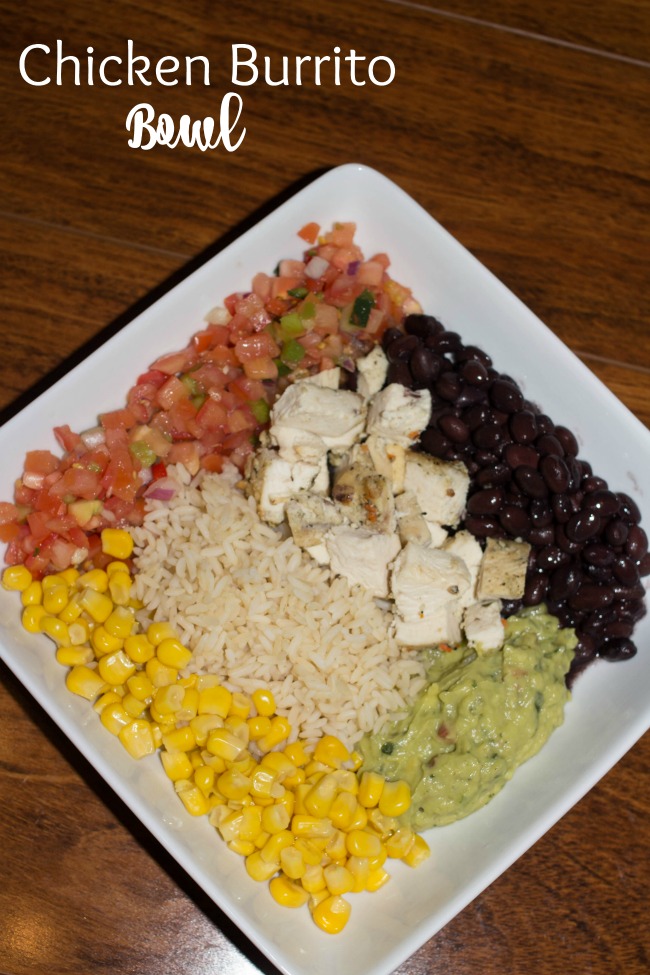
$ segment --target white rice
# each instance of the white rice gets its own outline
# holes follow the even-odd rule
[[[399,648],[392,633],[392,614],[378,606],[367,591],[331,574],[280,532],[259,520],[254,503],[236,487],[239,475],[233,467],[220,474],[200,474],[193,480],[182,466],[170,471],[181,487],[171,502],[149,501],[143,528],[133,530],[136,546],[135,591],[150,618],[170,621],[194,655],[189,671],[216,674],[228,688],[249,693],[262,685],[272,689],[278,710],[289,718],[295,736],[312,741],[326,733],[335,734],[352,747],[364,733],[377,731],[387,717],[402,714],[425,683],[423,667],[416,653]]]

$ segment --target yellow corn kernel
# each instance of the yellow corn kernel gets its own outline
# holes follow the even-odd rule
[[[357,751],[352,751],[350,754],[350,767],[352,771],[356,773],[361,767],[363,763],[363,757]]]
[[[52,573],[43,577],[42,582],[43,591],[45,592],[48,588],[58,585],[65,581],[62,576],[58,573]]]
[[[280,802],[266,807],[261,810],[261,827],[270,834],[275,834],[286,830],[289,825],[291,817],[289,812],[285,806]]]
[[[168,638],[159,643],[156,648],[156,656],[160,662],[169,667],[173,667],[180,670],[187,666],[191,660],[192,656],[192,652],[181,643],[178,639],[172,638]]]
[[[69,646],[67,647],[59,647],[56,652],[56,661],[62,665],[69,667],[88,664],[93,661],[94,657],[91,647],[85,646]]]
[[[105,570],[110,580],[111,575],[115,573],[124,573],[129,574],[129,567],[127,563],[121,560],[116,560],[109,563],[105,566]]]
[[[411,794],[409,784],[401,779],[393,782],[386,782],[383,789],[378,803],[379,809],[384,815],[397,817],[407,811],[411,803]]]
[[[302,853],[295,846],[291,845],[284,848],[280,851],[280,866],[285,875],[290,879],[295,881],[299,880],[304,876],[306,867],[305,861]]]
[[[289,777],[295,774],[297,770],[294,764],[287,757],[283,752],[272,752],[263,756],[259,764],[264,768],[267,768],[277,772],[279,781],[283,782]]]
[[[231,768],[223,772],[219,777],[217,781],[217,787],[219,791],[226,799],[231,800],[240,801],[250,793],[251,785],[251,779],[247,776]]]
[[[248,726],[246,720],[229,714],[229,716],[223,721],[223,726],[233,732],[241,741],[244,746],[248,746],[250,738]]]
[[[129,532],[123,529],[105,528],[101,533],[102,552],[121,560],[130,558],[133,551],[133,540]]]
[[[275,700],[273,694],[270,689],[260,688],[254,691],[251,696],[253,704],[255,707],[258,715],[263,716],[270,717],[275,714],[276,708]]]
[[[145,672],[156,688],[175,683],[178,677],[178,670],[161,662],[155,655],[145,663]]]
[[[357,807],[357,798],[351,792],[339,792],[334,799],[330,807],[328,815],[334,826],[341,830],[348,830],[353,822]]]
[[[358,800],[360,804],[366,808],[371,808],[377,806],[380,800],[384,787],[385,781],[384,777],[374,772],[367,771],[362,773],[359,785]]]
[[[255,845],[252,841],[241,839],[243,838],[239,837],[227,843],[229,849],[241,856],[247,857],[256,851]]]
[[[92,634],[91,629],[87,620],[83,618],[79,618],[72,622],[68,622],[68,628],[71,645],[78,646],[90,641]],[[62,613],[58,617],[62,619]]]
[[[189,720],[189,724],[193,731],[197,744],[202,748],[206,743],[210,732],[216,728],[221,727],[222,723],[218,715],[196,715]]]
[[[231,815],[231,810],[221,798],[220,802],[216,795],[209,800],[217,799],[216,803],[211,808],[208,818],[209,823],[216,829],[218,830],[221,824],[227,818]]]
[[[244,749],[241,739],[231,731],[225,728],[218,728],[210,732],[206,743],[206,747],[209,752],[222,758],[226,761],[235,761]]]
[[[427,843],[420,834],[415,834],[413,843],[409,850],[402,858],[403,862],[412,867],[416,867],[420,865],[430,856],[431,852],[430,848]]]
[[[232,700],[232,692],[218,684],[213,686],[207,687],[200,689],[198,693],[199,697],[198,714],[209,714],[218,715],[224,720],[228,715]]]
[[[127,679],[133,675],[135,671],[135,665],[122,649],[117,652],[101,656],[98,662],[98,670],[104,680],[108,683],[114,685],[120,685],[125,683]]]
[[[32,584],[32,577],[31,573],[23,564],[6,567],[2,575],[2,585],[5,590],[23,592]]]
[[[263,735],[257,742],[257,746],[262,753],[269,751],[275,748],[287,739],[291,731],[291,726],[287,719],[277,715],[271,719],[271,726],[267,734]]]
[[[97,623],[104,623],[114,608],[111,598],[104,593],[89,586],[86,586],[79,597],[79,602],[82,607],[91,617]]]
[[[365,889],[370,892],[376,892],[389,881],[390,875],[382,866],[374,869],[370,869]]]
[[[346,835],[346,844],[348,851],[351,856],[355,856],[371,858],[379,855],[381,851],[381,841],[375,834],[359,829],[353,829]]]
[[[339,895],[351,892],[354,886],[354,878],[348,869],[343,865],[331,863],[327,865],[323,868],[324,878],[329,892],[334,895]]]
[[[131,598],[132,580],[128,573],[121,571],[116,571],[109,574],[108,581],[108,590],[115,605],[124,607],[128,606]]]
[[[249,731],[250,740],[257,741],[269,733],[271,726],[270,717],[257,715],[247,719],[247,724]]]
[[[133,719],[123,707],[121,699],[117,699],[119,701],[106,704],[102,709],[100,715],[100,719],[105,728],[113,734],[117,736],[121,730],[131,723]]]
[[[66,676],[66,687],[73,693],[92,701],[100,694],[107,689],[107,683],[96,670],[82,664],[72,667]]]
[[[163,734],[163,745],[169,751],[179,751],[188,752],[196,747],[196,741],[192,729],[188,726],[183,726],[173,730],[166,734]]]
[[[254,841],[256,849],[261,851],[264,846],[270,837],[270,835],[266,831],[260,830],[260,832],[257,836]],[[256,804],[253,808],[261,808]]]
[[[166,639],[178,639],[177,633],[170,623],[166,622],[154,622],[149,625],[146,635],[150,642],[156,647]]]
[[[201,816],[207,814],[209,810],[207,798],[199,788],[191,782],[187,780],[179,780],[174,783],[175,789],[187,812],[194,816]]]
[[[306,864],[304,873],[301,879],[301,883],[304,889],[309,893],[313,894],[318,892],[327,888],[323,867],[319,864]]]
[[[265,882],[271,879],[278,870],[277,864],[273,862],[268,862],[263,859],[259,850],[257,850],[246,857],[245,864],[247,872],[252,879],[259,882]]]
[[[181,707],[185,692],[182,686],[175,684],[168,684],[155,690],[153,701],[156,712],[161,715],[174,715]],[[152,687],[154,686],[150,680]]]
[[[98,625],[93,630],[90,639],[90,641],[95,651],[98,656],[107,655],[114,653],[123,648],[123,640],[109,634],[105,629],[103,625]]]
[[[289,830],[282,830],[271,835],[261,850],[261,857],[267,862],[273,862],[279,865],[281,851],[286,848],[293,845],[295,839]]]
[[[130,693],[126,693],[122,699],[121,699],[124,710],[134,719],[144,717],[146,709],[146,704],[134,696]]]
[[[195,784],[207,798],[214,789],[215,781],[215,774],[214,770],[205,764],[202,764],[193,770],[193,779]]]
[[[155,690],[151,682],[144,672],[140,671],[135,673],[127,679],[127,686],[130,693],[139,700],[148,704],[152,698]]]
[[[283,795],[275,799],[275,805],[281,805],[286,809],[289,819],[293,816],[295,809],[295,796],[293,792],[286,788]]]
[[[195,688],[192,687],[182,688],[183,694],[180,706],[175,717],[177,721],[185,721],[190,722],[193,718],[197,716],[198,702],[199,695]]]
[[[355,856],[349,856],[346,862],[346,866],[353,878],[353,885],[352,892],[359,893],[366,889],[370,871],[368,858]]]
[[[60,620],[55,616],[45,614],[40,621],[40,630],[44,633],[59,645],[70,645],[70,638],[67,624]]]
[[[23,611],[21,620],[23,628],[28,632],[33,634],[42,632],[41,627],[41,622],[47,615],[45,610],[40,604],[36,605],[27,605]]]
[[[245,720],[249,716],[251,708],[251,700],[244,694],[240,692],[233,692],[229,710],[229,716],[234,716],[239,717]]]
[[[352,819],[348,827],[348,831],[357,830],[365,830],[368,824],[368,814],[366,809],[357,802],[355,810],[353,814]]]
[[[304,798],[303,803],[308,814],[318,817],[325,817],[329,816],[330,810],[338,791],[338,786],[335,778],[330,774],[326,774],[314,785],[310,789]]]
[[[327,843],[325,850],[326,855],[333,861],[343,862],[347,859],[348,855],[345,832],[339,829],[336,829]]]
[[[254,805],[242,808],[242,818],[239,830],[239,835],[240,839],[248,841],[255,842],[262,832],[262,827],[261,823],[263,810],[259,806]]]
[[[187,753],[193,768],[195,771],[208,764],[203,759],[201,749],[198,747]],[[216,776],[216,770],[212,769],[212,766],[208,766],[214,771]]]
[[[400,859],[404,858],[410,851],[415,840],[415,833],[409,827],[403,826],[396,829],[385,841],[386,850],[388,857]]]
[[[296,908],[303,906],[308,900],[308,893],[303,887],[281,873],[270,880],[269,887],[271,894],[278,904],[285,907]]]
[[[34,580],[25,588],[21,590],[21,601],[24,606],[42,605],[43,592],[42,585],[39,580]]]
[[[339,739],[332,735],[325,735],[318,741],[314,750],[314,760],[322,763],[332,768],[339,768],[346,762],[350,761],[350,754],[347,748]]]
[[[215,772],[215,774],[219,774],[226,770],[226,763],[223,758],[212,754],[205,749],[200,752],[203,763],[211,767]]]
[[[82,616],[83,612],[83,608],[80,601],[80,593],[74,593],[64,607],[57,614],[59,618],[68,624],[71,624],[81,619],[86,623],[88,622]]]
[[[385,864],[387,857],[387,853],[385,845],[382,842],[380,853],[376,856],[369,858],[369,865],[371,873],[377,869]]]
[[[243,819],[243,810],[230,810],[227,816],[220,821],[217,828],[225,842],[229,842],[237,838],[239,834],[239,829]]]
[[[113,636],[123,640],[130,636],[135,622],[135,615],[133,610],[125,606],[116,606],[109,616],[103,624],[107,632]]]
[[[301,837],[297,837],[294,842],[295,847],[301,852],[306,865],[320,865],[323,858],[323,851],[310,840]]]
[[[167,775],[173,782],[191,779],[194,772],[193,768],[187,753],[178,751],[174,752],[161,751],[160,756],[164,770]]]
[[[385,816],[376,806],[368,811],[368,827],[377,833],[384,842],[388,836],[392,835],[399,825],[398,820],[394,817]]]
[[[294,807],[294,813],[303,815],[307,813],[304,803],[304,798],[310,790],[312,786],[306,783],[304,783],[297,786],[294,791],[295,798]]]
[[[151,720],[161,727],[162,733],[166,734],[175,729],[176,725],[175,720],[173,715],[163,715],[158,712],[153,701],[149,705],[149,711]]]
[[[121,704],[122,697],[115,691],[110,689],[100,695],[93,704],[93,709],[100,715],[104,708],[111,704],[117,703]]]
[[[299,740],[289,743],[288,743],[283,750],[285,755],[297,768],[301,768],[305,766],[310,759],[305,751],[304,743]]]
[[[77,585],[80,589],[88,588],[100,593],[105,593],[108,588],[108,575],[103,569],[93,569],[78,576]]]
[[[344,929],[351,915],[351,906],[342,896],[332,895],[316,903],[311,909],[312,918],[318,927],[327,934],[338,934]]]
[[[154,657],[155,651],[155,647],[144,634],[136,634],[127,637],[124,642],[124,649],[131,659],[136,663],[146,664],[147,661]]]
[[[311,815],[303,814],[296,814],[292,817],[291,824],[291,831],[295,836],[306,838],[313,840],[322,838],[327,839],[332,835],[334,828],[329,819]]]
[[[63,611],[69,602],[70,594],[68,587],[62,583],[46,590],[43,594],[42,604],[48,614],[57,615]]]
[[[319,780],[318,779],[324,775],[332,772],[332,767],[324,763],[316,761],[312,758],[309,761],[305,767],[306,780],[312,784]]]

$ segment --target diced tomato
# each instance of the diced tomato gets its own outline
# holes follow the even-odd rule
[[[309,222],[302,227],[298,232],[298,236],[310,244],[314,244],[318,237],[320,226],[314,222]]]
[[[218,453],[210,453],[201,458],[200,463],[200,467],[206,471],[220,473],[223,469],[225,459],[223,455]]]
[[[20,515],[20,511],[17,505],[7,502],[0,502],[0,524],[6,524],[18,520]]]
[[[83,445],[80,435],[71,431],[69,425],[65,425],[54,428],[54,435],[64,451],[73,451],[77,445]]]
[[[189,398],[189,391],[187,386],[179,379],[175,376],[171,376],[158,390],[156,396],[156,401],[159,407],[165,410],[169,410],[176,404]]]
[[[277,378],[278,372],[277,365],[271,357],[267,356],[249,360],[244,363],[244,370],[247,376],[252,379],[273,379]]]
[[[170,464],[182,464],[193,474],[197,472],[199,468],[199,462],[200,450],[199,445],[196,441],[173,444],[168,459]]]
[[[125,408],[102,414],[99,417],[101,424],[105,430],[116,430],[120,429],[124,430],[128,429],[134,424],[135,420],[134,415],[130,409]]]
[[[157,461],[151,466],[152,479],[157,480],[163,477],[167,476],[167,469],[166,464],[162,461]]]
[[[197,413],[196,420],[199,429],[202,433],[210,429],[225,428],[227,424],[227,418],[228,414],[226,409],[222,403],[208,397]]]
[[[160,371],[170,376],[186,371],[196,362],[196,352],[191,346],[181,351],[163,356],[153,363],[152,369]]]
[[[261,332],[256,334],[248,336],[239,340],[235,346],[235,351],[240,361],[245,365],[248,361],[266,357],[274,358],[278,356],[281,350],[269,332]]]
[[[248,408],[243,407],[229,414],[228,419],[228,431],[233,434],[243,431],[250,431],[256,428],[257,422]]]
[[[44,475],[51,473],[57,469],[59,464],[59,460],[50,451],[44,450],[27,451],[24,464],[24,470],[26,471],[39,473]]]
[[[2,523],[0,526],[0,542],[6,543],[10,543],[17,539],[21,533],[21,529],[19,525],[14,523]]]

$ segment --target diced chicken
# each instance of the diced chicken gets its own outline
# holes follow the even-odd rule
[[[448,532],[443,526],[435,522],[425,520],[426,522],[429,533],[429,544],[436,548],[442,547],[448,537]]]
[[[367,433],[398,443],[405,447],[412,446],[417,442],[421,433],[427,425],[431,412],[431,393],[427,390],[410,390],[397,383],[393,383],[374,395],[370,401],[366,426]]]
[[[341,368],[337,366],[330,369],[325,370],[305,378],[304,382],[310,382],[318,386],[338,390],[340,383]]]
[[[429,455],[411,451],[406,454],[405,489],[413,492],[417,498],[424,516],[427,520],[443,526],[455,527],[459,522],[464,511],[469,483],[469,475],[465,465],[457,461],[448,462]]]
[[[504,539],[488,538],[479,570],[476,594],[479,600],[508,599],[517,599],[522,597],[524,593],[527,567],[530,550],[530,545],[526,542]]]
[[[406,545],[410,540],[426,547],[431,544],[431,536],[428,525],[421,512],[416,496],[411,492],[404,492],[395,499],[395,505],[397,517],[397,529],[403,545]]]
[[[309,493],[303,493],[286,503],[286,518],[296,544],[307,550],[322,564],[330,560],[325,543],[325,536],[331,527],[343,524],[343,515],[338,506],[328,498]]]
[[[392,487],[393,494],[398,496],[404,489],[405,463],[406,453],[405,448],[400,444],[395,443],[375,435],[369,435],[362,446],[369,452],[376,470],[388,480]]]
[[[463,617],[463,627],[466,639],[469,645],[475,648],[478,653],[486,653],[500,649],[504,641],[504,627],[501,616],[501,604],[499,600],[482,603],[474,603],[465,610]]]
[[[291,463],[301,461],[308,463],[318,464],[327,454],[327,448],[322,438],[317,435],[299,428],[290,426],[280,426],[271,428],[271,440],[278,449],[279,456]]]
[[[254,456],[248,472],[249,491],[255,499],[260,517],[270,524],[281,524],[284,519],[286,503],[302,491],[326,491],[329,480],[327,469],[326,458],[318,465],[301,462],[290,463],[282,458],[274,451],[268,448],[262,448]]]
[[[391,593],[394,599],[396,616],[403,623],[410,626],[397,626],[398,641],[401,633],[404,640],[409,635],[408,645],[423,646],[438,642],[457,643],[459,638],[460,601],[470,584],[469,572],[461,559],[451,553],[409,542],[400,553],[393,565],[391,577]],[[417,642],[411,642],[417,635]]]
[[[356,458],[353,462],[341,465],[333,474],[332,497],[344,513],[347,520],[351,523],[359,526],[364,525],[374,531],[394,531],[396,526],[394,497],[388,481],[382,475],[377,473],[368,452],[361,449],[352,452],[349,456]]]
[[[388,568],[401,548],[397,533],[375,532],[365,528],[357,528],[349,526],[338,526],[329,530],[325,542],[328,552],[332,571],[348,579],[351,585],[358,584],[369,590],[376,597],[383,598],[388,595]]]
[[[364,428],[366,412],[365,402],[361,396],[351,391],[320,386],[312,381],[300,380],[287,388],[272,408],[270,433],[272,442],[282,447],[284,459],[290,460],[299,459],[296,444],[300,443],[304,449],[309,439],[303,434],[309,434],[320,439],[324,446],[323,453],[330,449],[346,449],[352,446],[360,436]],[[301,431],[301,436],[292,440],[288,430]],[[313,449],[316,445],[316,441],[309,441]]]
[[[483,551],[479,542],[470,532],[463,530],[450,537],[444,542],[444,549],[462,559],[470,574],[470,585],[462,601],[463,606],[469,606],[476,598],[477,582],[479,569],[483,555]]]
[[[357,361],[357,392],[366,399],[370,399],[373,395],[381,390],[386,380],[388,369],[388,360],[380,345],[376,345],[370,353]]]

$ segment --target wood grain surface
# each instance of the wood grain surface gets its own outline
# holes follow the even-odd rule
[[[0,404],[5,419],[194,265],[322,171],[351,160],[376,167],[412,195],[546,322],[646,425],[650,425],[649,201],[650,11],[648,0],[571,0],[408,2],[381,0],[321,4],[152,0],[0,2],[0,104],[3,110],[3,150],[0,172],[1,327]],[[144,830],[5,667],[0,692],[0,975],[239,975],[275,971]],[[647,734],[575,808],[494,884],[397,970],[402,975],[433,973],[640,975],[649,970],[650,738]],[[230,89],[230,46],[249,43],[278,66],[282,55],[332,54],[334,47],[393,58],[397,75],[390,86],[316,85],[242,88],[246,137],[237,152],[158,147],[146,153],[127,146],[126,114],[140,100],[176,117],[218,115],[221,95]],[[29,86],[17,71],[20,54],[28,45],[64,43],[66,54],[125,55],[127,37],[149,58],[206,54],[212,61],[212,86],[140,87],[73,84]],[[33,68],[44,76],[48,61],[34,57]]]

